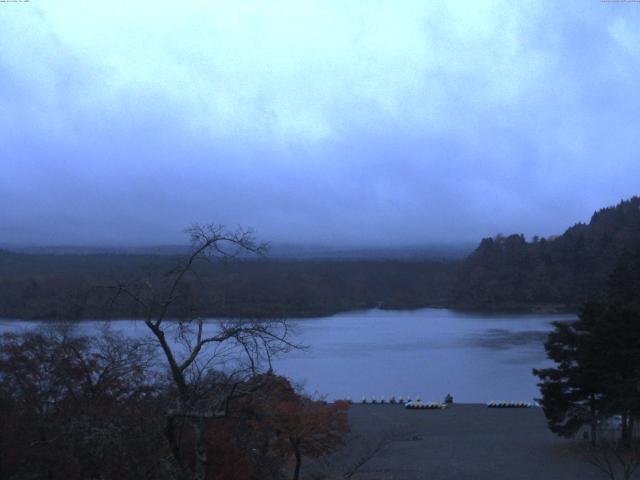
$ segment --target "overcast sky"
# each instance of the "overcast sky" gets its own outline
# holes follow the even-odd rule
[[[294,243],[395,245],[475,240],[498,233],[557,234],[576,221],[587,221],[594,210],[640,193],[640,4],[594,0],[558,1],[372,1],[98,1],[32,0],[27,3],[0,3],[0,241],[42,244],[182,243],[184,228],[195,221],[252,226],[263,240]]]

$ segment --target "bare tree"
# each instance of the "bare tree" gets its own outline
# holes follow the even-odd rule
[[[289,329],[285,321],[229,320],[217,322],[208,322],[196,315],[174,321],[167,320],[172,308],[180,299],[180,290],[188,276],[197,277],[197,264],[212,259],[229,259],[250,254],[263,255],[267,246],[256,242],[251,230],[227,231],[222,226],[208,225],[195,225],[187,230],[191,240],[191,250],[188,256],[158,282],[148,278],[132,283],[115,285],[115,298],[126,296],[144,311],[144,323],[158,343],[177,394],[176,404],[167,409],[166,434],[175,462],[183,477],[201,480],[206,479],[207,451],[205,437],[207,421],[227,416],[230,398],[252,393],[260,387],[259,382],[251,381],[261,371],[270,371],[272,357],[296,347],[289,339]],[[177,429],[177,422],[185,422],[190,425],[193,439],[192,461],[186,462],[182,454]]]

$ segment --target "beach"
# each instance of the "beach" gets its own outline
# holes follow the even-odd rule
[[[542,409],[536,407],[499,409],[487,407],[481,404],[455,404],[445,410],[409,410],[399,405],[370,405],[354,404],[350,411],[353,439],[336,455],[335,464],[347,468],[379,444],[384,446],[351,478],[390,480],[576,480],[606,479],[580,452],[587,451],[583,440],[569,440],[558,437],[548,430]]]

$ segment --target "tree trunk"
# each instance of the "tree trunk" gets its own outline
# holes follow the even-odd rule
[[[295,458],[296,462],[293,476],[293,480],[298,480],[299,478],[301,466],[301,454],[299,449],[297,445],[295,443],[294,446],[294,450]]]
[[[595,448],[597,441],[598,416],[598,411],[596,407],[596,400],[593,395],[590,398],[590,403],[589,407],[590,411],[590,426],[591,446]]]
[[[630,440],[629,417],[630,419],[628,412],[625,412],[622,416],[622,433],[621,431],[622,442],[624,446],[629,446],[630,444]]]
[[[194,480],[206,480],[207,466],[207,458],[205,434],[206,432],[206,420],[200,416],[192,420],[195,437],[195,453]]]
[[[182,475],[186,474],[186,469],[183,461],[179,446],[178,441],[175,435],[175,417],[171,416],[166,416],[165,432],[165,436],[169,444],[172,455],[175,461],[179,468]]]

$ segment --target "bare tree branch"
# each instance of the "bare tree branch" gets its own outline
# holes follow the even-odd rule
[[[260,321],[232,320],[207,323],[197,315],[177,323],[166,321],[180,295],[181,286],[188,276],[196,276],[195,267],[198,262],[213,259],[229,260],[247,255],[264,255],[268,244],[255,242],[253,230],[240,228],[230,232],[221,225],[203,225],[195,224],[186,230],[191,242],[191,250],[186,258],[165,274],[157,285],[147,279],[128,285],[121,283],[113,287],[114,300],[123,295],[145,311],[144,323],[155,338],[162,352],[177,393],[177,404],[167,409],[166,437],[177,466],[195,480],[205,480],[206,450],[203,444],[206,421],[227,415],[231,398],[249,395],[262,385],[254,380],[265,362],[270,371],[273,357],[299,347],[290,338],[290,331],[285,321]],[[195,437],[195,465],[191,467],[183,460],[175,430],[177,417],[189,421]],[[225,355],[223,366],[228,368],[231,360],[232,371],[223,374],[212,369],[218,355]],[[175,339],[171,338],[170,331],[176,331]]]

